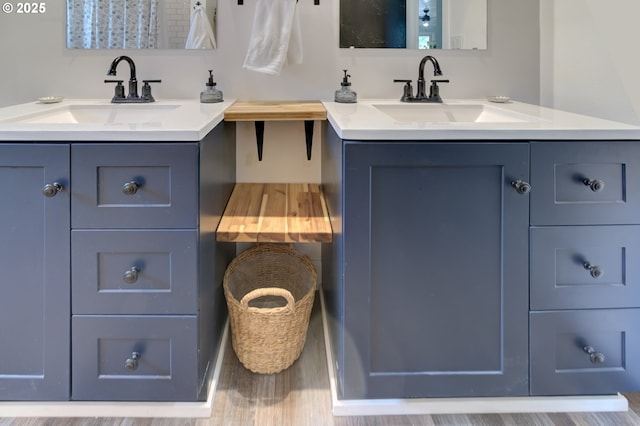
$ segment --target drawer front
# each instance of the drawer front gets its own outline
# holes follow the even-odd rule
[[[530,306],[532,310],[563,309],[639,307],[640,303],[640,254],[640,226],[568,226],[564,227],[531,227],[530,296]]]
[[[539,225],[640,224],[640,142],[553,142],[551,143],[531,143],[531,225]]]
[[[193,230],[72,230],[72,313],[77,314],[196,314],[197,308],[197,231]]]
[[[552,312],[534,312],[530,314],[530,329],[531,395],[565,395],[610,394],[621,392],[640,390],[640,337],[638,331],[640,324],[640,309],[619,309],[613,310],[556,311]]]
[[[170,317],[165,316],[72,316],[72,400],[137,401],[195,401],[198,395],[197,360],[197,320],[195,316]]]
[[[72,228],[196,228],[197,222],[198,196],[198,179],[197,145],[193,144],[80,144],[72,146],[72,176],[73,181],[72,214]]]

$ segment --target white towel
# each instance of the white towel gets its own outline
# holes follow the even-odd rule
[[[187,49],[216,49],[216,42],[212,27],[211,26],[207,17],[205,9],[202,5],[196,5],[193,10],[191,16],[191,24],[185,47]]]
[[[279,75],[284,63],[295,64],[302,64],[302,43],[300,25],[297,10],[297,0],[257,0],[251,37],[245,62],[243,68],[272,75]]]

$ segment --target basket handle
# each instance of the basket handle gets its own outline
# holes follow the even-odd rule
[[[258,288],[246,294],[240,301],[240,303],[243,309],[253,311],[278,310],[286,309],[293,312],[295,307],[295,301],[291,292],[285,289],[276,287],[267,287],[265,288]],[[253,300],[265,296],[278,296],[284,298],[288,304],[284,307],[280,308],[264,308],[248,307],[249,303]]]

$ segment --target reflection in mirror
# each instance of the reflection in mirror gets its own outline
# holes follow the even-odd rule
[[[215,32],[217,0],[67,0],[67,19],[66,32],[67,48],[82,49],[186,49],[211,49],[216,47]]]
[[[487,0],[340,0],[340,48],[400,48],[423,49],[487,49]]]

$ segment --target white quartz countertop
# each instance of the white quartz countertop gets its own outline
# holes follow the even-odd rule
[[[441,104],[415,104],[386,99],[362,99],[354,104],[322,102],[327,111],[327,118],[340,138],[352,140],[615,140],[640,140],[640,127],[537,106],[518,102],[494,103],[481,99],[466,99],[446,100]],[[33,102],[0,108],[0,141],[199,141],[224,119],[224,112],[235,100],[207,104],[194,100],[160,100],[146,104],[113,104],[107,99],[69,99],[58,103],[48,104]]]
[[[353,104],[324,102],[328,120],[340,138],[351,140],[596,140],[600,139],[619,140],[640,140],[640,127],[537,106],[518,102],[496,103],[481,99],[471,99],[445,100],[443,104],[432,103],[428,104],[402,103],[398,100],[378,99],[365,99]],[[474,121],[468,117],[462,117],[460,121],[455,121],[455,116],[449,121],[439,119],[437,114],[431,114],[429,108],[444,110],[463,110],[470,106],[484,112]],[[412,107],[415,114],[407,113]]]
[[[224,119],[224,111],[235,101],[229,100],[219,103],[201,103],[197,100],[156,100],[156,102],[143,104],[113,104],[107,99],[66,99],[61,102],[49,104],[34,102],[0,108],[0,141],[167,141],[199,141]]]

